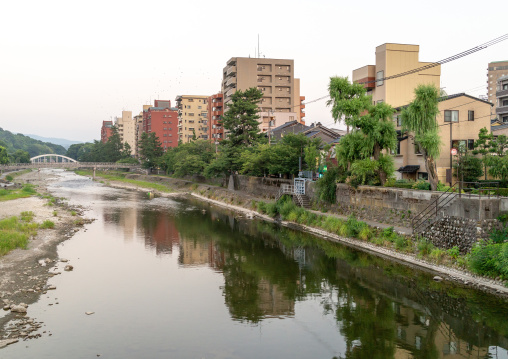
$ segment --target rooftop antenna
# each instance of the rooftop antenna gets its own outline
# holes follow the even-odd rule
[[[259,33],[258,35],[258,58],[260,57],[260,53],[259,38]]]

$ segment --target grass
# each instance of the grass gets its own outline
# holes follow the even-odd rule
[[[21,189],[0,189],[0,202],[2,202],[16,199],[29,197],[38,193],[35,190],[33,185],[29,184],[25,184]]]
[[[125,178],[125,174],[116,173],[112,174],[106,174],[100,171],[96,171],[96,176],[103,178],[110,181],[116,181],[120,182],[129,183],[137,186],[143,188],[151,189],[159,191],[169,193],[174,191],[162,184],[130,179]],[[89,176],[93,175],[93,171],[77,170],[74,172],[79,175],[85,176]]]
[[[413,239],[407,236],[395,232],[393,227],[389,227],[384,229],[379,229],[371,227],[366,223],[357,219],[355,216],[351,215],[346,220],[328,215],[317,214],[295,205],[290,197],[283,197],[274,203],[266,203],[262,201],[251,201],[251,208],[256,210],[261,213],[266,214],[272,217],[280,216],[282,220],[298,223],[312,227],[319,228],[331,233],[344,237],[354,238],[380,246],[391,248],[399,252],[406,253],[411,253],[421,258],[437,263],[447,262],[447,264],[455,265],[462,267],[466,267],[466,260],[464,256],[461,256],[457,247],[455,247],[447,251],[442,249],[437,248],[429,241],[423,238],[419,238]],[[507,245],[507,264],[508,262],[508,243]]]
[[[24,212],[18,217],[12,217],[0,220],[0,256],[2,256],[14,249],[19,248],[27,249],[29,238],[37,234],[36,230],[38,226],[37,224],[32,222],[33,216],[33,212]]]
[[[50,220],[46,220],[41,224],[40,223],[39,228],[44,229],[53,229],[55,226],[54,222],[53,222]]]
[[[76,216],[77,215],[76,211],[73,210],[70,212],[71,216]]]

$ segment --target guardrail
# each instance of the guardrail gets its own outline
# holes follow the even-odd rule
[[[0,170],[13,170],[27,168],[78,168],[82,167],[95,168],[93,167],[102,168],[139,168],[142,166],[139,164],[127,164],[111,162],[37,162],[35,163],[17,163],[2,165],[0,165]]]

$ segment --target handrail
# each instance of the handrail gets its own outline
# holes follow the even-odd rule
[[[432,202],[423,210],[418,214],[414,216],[411,222],[412,223],[413,233],[414,233],[432,216],[437,217],[439,210],[454,199],[456,195],[456,190],[455,186],[460,182],[455,182],[448,190],[444,192],[439,196]]]

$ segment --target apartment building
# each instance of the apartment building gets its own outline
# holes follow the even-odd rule
[[[103,121],[101,129],[101,139],[102,143],[106,143],[111,135],[112,135],[112,131],[113,123],[112,121]]]
[[[441,182],[447,183],[447,172],[451,172],[453,159],[451,153],[451,149],[462,144],[468,151],[473,149],[474,141],[478,140],[479,131],[484,127],[489,129],[491,125],[491,115],[493,104],[489,102],[463,93],[441,97],[438,105],[439,113],[436,118],[439,128],[439,133],[442,143],[439,157],[436,162],[438,177]],[[412,135],[405,134],[400,140],[397,150],[393,152],[397,179],[428,180],[428,175],[423,156]],[[394,117],[398,133],[402,135],[401,111],[403,107],[399,107]]]
[[[508,61],[495,61],[497,62],[492,62],[488,64],[487,83],[487,91],[488,101],[497,105],[496,101],[497,97],[497,90],[498,82],[501,77],[508,76]]]
[[[505,75],[498,78],[496,85],[496,114],[499,122],[504,123],[508,123],[508,75]]]
[[[178,146],[178,113],[176,108],[172,108],[170,100],[155,100],[153,107],[149,106],[143,110],[143,132],[150,133],[154,133],[161,143],[165,152],[169,148]]]
[[[208,125],[208,137],[213,143],[217,145],[224,137],[224,130],[222,126],[221,118],[224,114],[223,93],[218,93],[209,97],[207,103]]]
[[[301,116],[302,112],[300,108],[301,101],[300,94],[300,80],[294,78],[294,60],[284,59],[250,58],[234,57],[227,61],[227,65],[223,70],[222,92],[224,95],[224,104],[227,105],[231,100],[232,94],[238,90],[244,91],[252,87],[257,88],[264,93],[259,106],[261,112],[267,114],[265,117],[277,117],[282,116],[287,117],[289,112],[298,122],[302,121]]]
[[[196,139],[208,140],[208,114],[207,110],[208,96],[192,95],[182,95],[176,97],[177,108],[178,112],[178,140],[184,143],[190,142],[195,135]]]
[[[421,84],[431,84],[438,88],[440,87],[440,78],[441,70],[440,65],[432,67],[426,70],[395,78],[390,79],[385,81],[384,78],[400,74],[428,65],[433,63],[419,61],[419,45],[387,43],[376,47],[375,59],[376,59],[375,65],[370,65],[364,66],[353,71],[352,82],[363,83],[369,95],[371,95],[374,103],[384,102],[389,104],[393,107],[405,106],[411,102],[414,98],[414,89]]]
[[[132,116],[132,111],[122,111],[122,117],[116,117],[115,122],[115,126],[117,127],[122,143],[128,143],[131,149],[131,155],[135,155],[136,151],[136,124]]]

